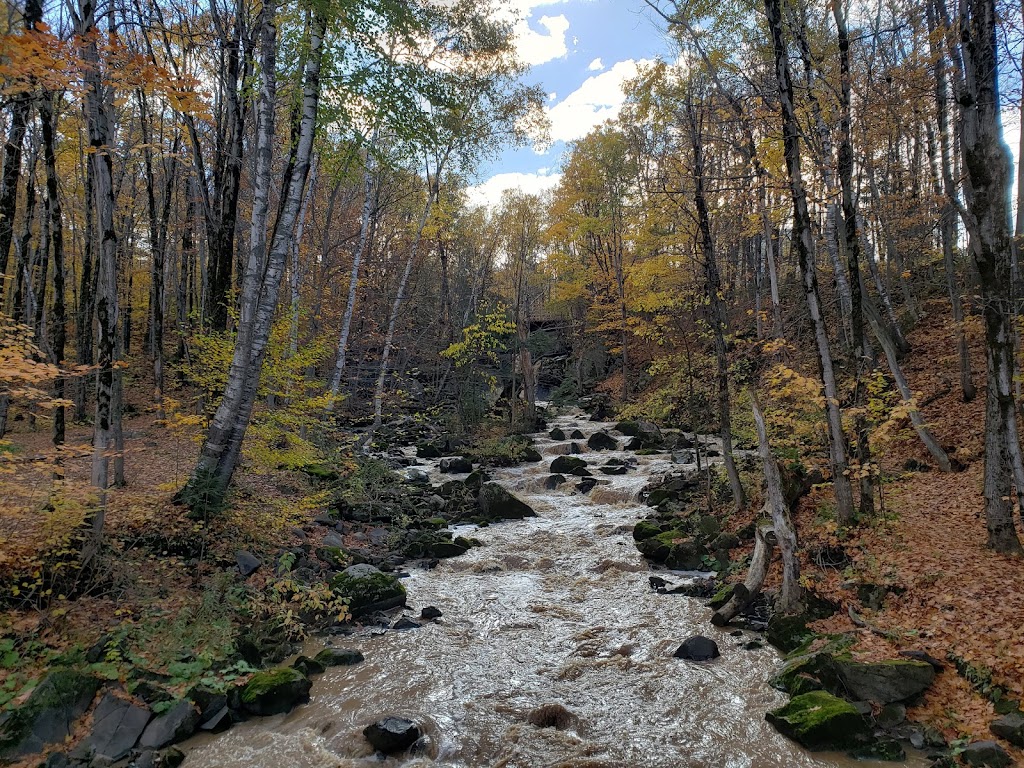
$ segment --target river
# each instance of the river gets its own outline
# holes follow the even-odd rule
[[[287,715],[249,721],[220,736],[203,736],[186,744],[186,768],[346,768],[350,766],[449,766],[453,768],[812,768],[887,765],[854,761],[842,755],[806,752],[765,723],[763,714],[786,700],[765,683],[779,668],[782,657],[771,647],[745,651],[740,645],[756,636],[735,637],[709,624],[710,611],[697,599],[656,593],[647,583],[652,571],[635,548],[629,532],[646,509],[636,498],[650,477],[677,468],[665,454],[635,457],[630,451],[601,452],[599,463],[613,456],[638,462],[633,470],[582,496],[569,484],[556,491],[543,490],[550,460],[568,447],[543,435],[535,443],[546,459],[538,464],[490,471],[493,477],[537,510],[538,517],[480,528],[459,527],[460,533],[480,538],[486,545],[430,570],[415,569],[406,580],[410,618],[426,606],[436,606],[444,616],[417,629],[396,632],[367,627],[335,642],[362,650],[367,660],[358,666],[332,669],[315,679],[310,702]],[[415,719],[430,737],[422,754],[378,760],[361,732],[364,727],[387,713]],[[672,658],[678,643],[698,632],[717,641],[722,657],[706,664]],[[529,711],[548,703],[561,704],[577,717],[569,729],[538,728],[525,722]],[[587,434],[611,424],[595,424],[572,412],[553,419],[550,425]],[[435,461],[428,468],[434,481],[451,478],[436,473]],[[306,649],[314,653],[324,642],[319,640]],[[919,756],[907,764],[926,765]]]

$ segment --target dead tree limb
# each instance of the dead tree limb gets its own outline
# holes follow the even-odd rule
[[[774,528],[771,524],[757,527],[755,539],[755,547],[746,579],[742,584],[737,584],[729,601],[714,613],[711,620],[713,625],[721,627],[726,625],[755,599],[760,592],[773,556],[773,552],[777,542]]]

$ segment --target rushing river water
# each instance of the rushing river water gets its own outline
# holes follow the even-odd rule
[[[556,491],[543,490],[550,459],[568,447],[542,436],[536,442],[545,462],[492,472],[493,477],[534,507],[539,517],[464,530],[487,544],[432,570],[414,570],[406,581],[410,617],[429,604],[442,610],[443,617],[416,630],[383,632],[369,627],[336,643],[364,651],[364,664],[331,669],[315,679],[311,701],[287,715],[249,721],[220,736],[198,738],[187,744],[186,768],[329,768],[355,766],[433,766],[507,768],[800,768],[873,765],[833,754],[806,752],[774,731],[764,720],[765,711],[786,701],[765,683],[780,666],[780,655],[770,647],[749,651],[738,646],[745,641],[709,625],[709,610],[696,599],[655,593],[647,583],[651,571],[630,540],[632,525],[646,510],[636,497],[650,477],[677,468],[665,455],[638,457],[636,468],[583,496],[569,484]],[[378,760],[361,732],[364,727],[387,713],[416,719],[431,741],[424,755]],[[678,643],[697,632],[716,639],[723,656],[706,664],[672,658]],[[570,729],[538,728],[525,722],[528,712],[546,703],[560,703],[578,718]],[[559,417],[550,424],[591,433],[604,425],[587,422],[577,414]],[[602,464],[609,457],[634,458],[624,450],[583,456]]]

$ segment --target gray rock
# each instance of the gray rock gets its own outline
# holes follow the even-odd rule
[[[992,733],[1018,747],[1024,747],[1024,716],[1019,712],[1015,712],[1006,715],[993,722],[989,727]]]
[[[215,734],[223,732],[230,728],[234,722],[229,708],[225,705],[215,712],[200,725],[201,730]]]
[[[422,470],[415,468],[411,468],[406,471],[405,476],[408,482],[415,484],[427,484],[430,480],[428,473]]]
[[[906,706],[900,703],[892,703],[884,706],[881,710],[876,718],[876,723],[881,727],[887,729],[895,728],[905,722],[907,713]]]
[[[585,434],[581,430],[577,428],[578,429],[573,429],[569,436],[570,439],[575,440],[580,440],[585,439]]]
[[[406,718],[395,716],[388,716],[366,727],[363,731],[364,735],[374,748],[386,754],[393,754],[409,748],[420,738],[421,732],[415,722]]]
[[[571,456],[559,456],[552,461],[550,469],[552,474],[571,474],[578,475],[582,472],[586,472],[587,461]]]
[[[169,710],[153,719],[146,728],[138,742],[141,749],[159,749],[171,744],[184,740],[194,733],[200,721],[200,712],[189,700],[181,700]]]
[[[326,535],[323,540],[322,546],[331,548],[344,549],[344,541],[338,533],[332,532]]]
[[[239,698],[243,709],[252,715],[265,716],[289,712],[298,704],[308,701],[312,682],[298,670],[288,667],[277,668],[258,672],[242,687]]]
[[[99,680],[70,670],[59,669],[51,672],[33,691],[26,703],[18,709],[0,716],[0,762],[40,752],[48,745],[62,742],[70,735],[74,722],[85,713],[92,701],[99,686]]]
[[[993,741],[979,741],[970,744],[964,748],[960,755],[961,760],[967,765],[990,768],[1007,768],[1014,763],[1006,751],[1000,745]]]
[[[152,712],[115,696],[111,693],[107,693],[100,702],[94,714],[92,731],[80,748],[86,755],[94,755],[114,762],[127,756],[140,738],[152,716]]]
[[[523,502],[497,483],[485,483],[480,489],[477,500],[480,511],[486,517],[497,519],[519,519],[536,516],[535,511],[530,506]]]
[[[835,660],[835,669],[840,679],[852,698],[874,702],[882,705],[909,700],[923,693],[933,682],[935,675],[935,669],[926,662],[897,660],[874,663],[866,663],[843,660]]]
[[[260,560],[250,553],[243,550],[235,551],[235,557],[237,565],[238,571],[243,578],[247,578],[260,568],[262,564]]]
[[[379,569],[367,563],[361,563],[347,567],[343,572],[347,575],[353,578],[364,578],[381,572]]]
[[[719,657],[720,653],[717,644],[712,640],[703,636],[698,635],[689,638],[681,644],[674,654],[675,657],[694,661],[707,661]]]
[[[439,471],[443,473],[458,474],[465,473],[469,473],[473,471],[473,466],[471,461],[463,457],[448,457],[441,459],[439,466]]]
[[[618,444],[614,437],[604,432],[599,431],[591,435],[587,442],[588,447],[592,450],[598,451],[603,450],[617,450]]]
[[[420,618],[426,620],[432,620],[440,617],[444,614],[439,609],[433,606],[427,606],[422,609]]]

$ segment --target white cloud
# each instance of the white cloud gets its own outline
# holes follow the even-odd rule
[[[537,172],[531,173],[511,172],[498,174],[478,185],[471,187],[467,190],[467,204],[472,205],[479,205],[493,208],[498,205],[504,192],[511,189],[517,189],[530,194],[540,194],[557,186],[561,178],[561,173],[548,173],[546,169],[542,169]]]
[[[606,68],[600,57],[593,59],[588,66],[588,71],[601,71]]]
[[[531,66],[542,64],[567,55],[568,50],[566,44],[566,33],[569,28],[569,20],[562,14],[555,16],[542,16],[537,21],[537,25],[546,31],[536,31],[525,18],[515,22],[514,30],[516,49],[520,60]]]
[[[625,100],[623,89],[625,82],[637,76],[639,68],[653,62],[645,59],[637,60],[629,59],[617,63],[609,69],[590,77],[577,89],[560,102],[546,111],[551,123],[550,141],[573,141],[582,137],[606,120],[615,118]]]

